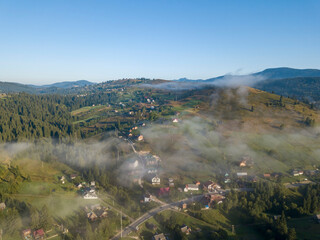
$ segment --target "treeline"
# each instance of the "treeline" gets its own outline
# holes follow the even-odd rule
[[[60,139],[65,137],[77,135],[77,130],[72,123],[70,114],[66,106],[59,104],[56,100],[49,97],[50,96],[32,95],[22,93],[20,94],[16,94],[10,95],[4,98],[0,99],[0,142],[6,142],[21,141],[27,139],[32,140],[44,137],[45,138],[50,138]]]
[[[83,107],[95,104],[104,104],[117,101],[117,96],[115,93],[99,94],[92,94],[80,96],[78,95],[37,95],[22,93],[17,94],[12,94],[0,99],[0,142],[14,142],[26,140],[33,140],[41,138],[53,138],[59,140],[64,138],[83,137],[78,126],[72,123],[72,118],[70,111]]]

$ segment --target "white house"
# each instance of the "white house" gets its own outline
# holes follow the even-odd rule
[[[237,175],[237,177],[246,177],[247,176],[247,172],[238,172]]]
[[[64,184],[65,182],[65,176],[62,176],[60,179],[61,183]]]
[[[95,192],[88,192],[82,197],[85,199],[98,199],[98,198]]]
[[[303,175],[303,171],[299,170],[296,170],[292,171],[292,173],[293,176],[298,176]]]
[[[160,178],[156,176],[152,178],[151,181],[153,185],[157,185],[160,184]]]
[[[178,123],[180,121],[176,118],[175,118],[171,121],[174,123]]]
[[[144,202],[151,202],[151,198],[152,198],[150,194],[145,194],[144,198]]]
[[[193,191],[198,191],[199,190],[199,186],[195,184],[187,184],[184,189],[184,192]]]

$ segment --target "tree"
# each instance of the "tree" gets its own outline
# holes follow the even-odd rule
[[[40,218],[40,226],[46,230],[50,227],[51,223],[51,220],[49,215],[47,206],[45,205],[44,205],[41,210],[40,213],[39,220]]]
[[[288,229],[286,219],[284,212],[283,210],[281,216],[276,222],[277,225],[276,226],[277,231],[279,236],[283,237],[288,233]]]
[[[39,227],[40,219],[40,217],[38,211],[36,209],[32,209],[31,212],[31,217],[30,215],[31,221],[31,228],[35,228],[34,229]]]
[[[5,226],[4,231],[5,234],[10,235],[14,234],[16,231],[22,227],[22,222],[19,214],[17,210],[18,209],[13,208],[12,209],[8,209],[8,211],[6,214],[5,221],[3,225]]]
[[[296,232],[294,228],[290,228],[288,232],[288,235],[287,239],[290,240],[295,240],[296,238]]]

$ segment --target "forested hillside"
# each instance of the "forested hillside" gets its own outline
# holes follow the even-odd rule
[[[71,116],[66,106],[58,103],[57,99],[51,98],[47,96],[22,94],[14,94],[0,99],[0,141],[5,142],[18,141],[28,139],[35,139],[45,137],[45,138],[50,137],[58,139],[64,137],[74,135],[76,132],[71,122]]]
[[[268,80],[262,81],[255,85],[255,88],[270,92],[273,92],[280,95],[292,97],[310,102],[315,102],[319,105],[320,98],[319,94],[320,88],[320,77],[300,77],[296,78],[290,78],[284,79]]]

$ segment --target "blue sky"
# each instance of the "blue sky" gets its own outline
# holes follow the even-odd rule
[[[52,1],[42,0],[0,0],[0,81],[11,81],[37,84],[84,79],[97,82],[120,78],[139,77],[174,79],[185,77],[194,79],[212,77],[229,73],[250,73],[270,67],[286,66],[300,68],[320,68],[320,1],[286,0],[279,1],[241,0],[236,1],[190,0],[151,0],[147,1],[133,0],[120,0],[108,1],[56,0]]]

